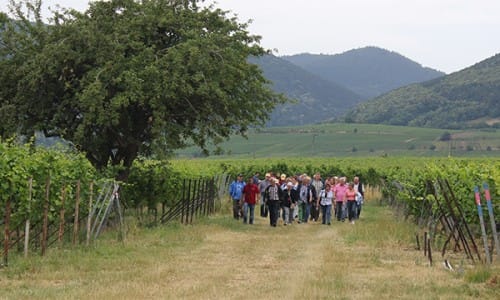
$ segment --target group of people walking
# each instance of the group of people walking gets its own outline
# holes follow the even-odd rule
[[[233,217],[238,220],[241,216],[244,223],[254,224],[255,208],[260,202],[260,216],[266,218],[269,214],[270,225],[276,227],[281,216],[285,226],[295,222],[300,223],[315,222],[319,221],[320,215],[322,224],[331,225],[333,212],[337,221],[343,221],[347,218],[351,224],[355,224],[355,220],[359,218],[364,200],[364,188],[358,177],[354,177],[352,182],[347,182],[346,177],[330,177],[324,180],[321,177],[320,173],[316,173],[312,178],[305,174],[287,177],[284,173],[278,176],[272,173],[266,173],[264,179],[259,179],[259,172],[243,182],[243,174],[239,174],[236,180],[231,183],[229,191],[233,204]]]

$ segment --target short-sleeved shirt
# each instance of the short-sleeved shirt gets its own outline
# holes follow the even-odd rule
[[[257,185],[252,183],[253,184],[247,184],[243,189],[244,198],[244,202],[248,203],[249,204],[256,204],[256,196],[259,192],[259,189]]]
[[[347,189],[346,194],[347,201],[355,201],[356,199],[356,193],[358,193],[354,190],[348,190]]]
[[[337,202],[341,202],[347,199],[345,198],[348,187],[348,186],[344,184],[344,185],[337,184],[334,188],[333,190],[335,194],[335,201]]]
[[[327,190],[322,190],[320,194],[320,204],[323,205],[332,205],[332,202],[334,195],[333,191],[331,190],[327,192],[325,191]]]

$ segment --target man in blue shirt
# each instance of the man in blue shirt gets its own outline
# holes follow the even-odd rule
[[[243,175],[239,173],[236,180],[232,182],[229,189],[229,193],[232,199],[233,203],[233,217],[237,220],[239,219],[240,215],[241,208],[242,194],[243,189],[245,185],[245,183],[243,180]]]

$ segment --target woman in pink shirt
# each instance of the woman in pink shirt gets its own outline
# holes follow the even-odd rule
[[[333,191],[335,195],[336,214],[337,220],[338,221],[342,220],[344,222],[344,218],[342,212],[342,207],[346,200],[347,185],[345,183],[345,177],[343,177],[339,179],[339,183],[334,187]]]
[[[354,189],[354,183],[348,183],[348,188],[346,192],[347,208],[348,217],[351,224],[354,224],[355,214],[356,214],[355,210],[356,204],[356,193],[357,193]]]

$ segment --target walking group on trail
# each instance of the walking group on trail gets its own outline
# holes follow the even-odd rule
[[[364,199],[364,188],[358,177],[354,177],[352,182],[347,182],[346,177],[330,177],[324,180],[321,177],[320,173],[316,173],[312,178],[305,174],[287,177],[285,173],[278,176],[271,172],[266,174],[263,180],[259,179],[259,172],[243,182],[243,174],[239,174],[236,180],[232,182],[229,188],[229,192],[233,205],[233,217],[238,221],[241,217],[244,223],[254,224],[255,216],[255,207],[260,204],[260,216],[266,218],[269,214],[270,225],[275,227],[281,222],[284,226],[299,223],[318,222],[321,214],[321,224],[331,225],[333,216],[338,221],[344,222],[346,217],[352,225],[360,215]]]

